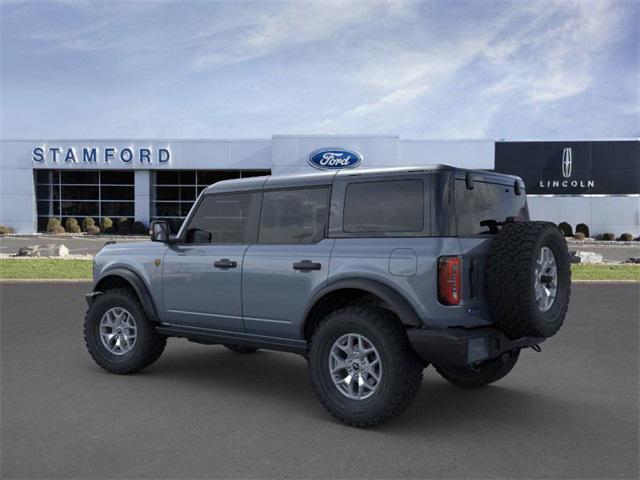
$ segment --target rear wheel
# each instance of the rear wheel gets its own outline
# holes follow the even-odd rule
[[[516,349],[497,358],[489,360],[474,366],[460,367],[435,367],[437,372],[444,378],[456,386],[464,388],[478,388],[490,384],[499,380],[508,374],[514,367],[519,357],[519,349]]]
[[[311,379],[317,396],[328,411],[343,423],[353,426],[364,427],[379,423],[404,411],[418,393],[422,380],[422,364],[410,346],[403,327],[396,316],[387,310],[377,307],[361,306],[341,309],[331,314],[320,323],[313,335],[309,359]]]
[[[127,289],[113,289],[103,293],[94,300],[85,317],[84,328],[85,343],[90,355],[99,366],[112,373],[121,374],[131,373],[146,368],[155,362],[161,355],[166,345],[166,338],[158,333],[152,323],[146,316],[137,298],[133,292]]]
[[[239,345],[229,344],[224,344],[225,347],[231,351],[237,353],[244,354],[248,354],[255,353],[258,349],[258,348]]]

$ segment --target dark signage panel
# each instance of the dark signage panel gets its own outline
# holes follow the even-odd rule
[[[640,194],[640,141],[581,141],[579,142],[495,142],[495,171],[521,176],[525,184],[528,194]]]

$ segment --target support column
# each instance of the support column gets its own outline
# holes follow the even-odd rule
[[[148,226],[150,221],[151,197],[151,180],[152,172],[148,170],[136,170],[135,175],[134,200],[135,198],[134,210],[135,220],[141,222],[146,226]]]

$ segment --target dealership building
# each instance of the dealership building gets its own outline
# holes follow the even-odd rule
[[[492,170],[521,176],[525,183],[532,218],[588,225],[592,235],[607,232],[640,234],[640,143],[639,139],[559,141],[510,141],[470,140],[432,141],[403,139],[392,135],[275,135],[269,139],[209,140],[7,140],[0,141],[0,224],[9,226],[19,233],[29,234],[45,230],[49,218],[92,217],[98,222],[105,217],[137,220],[146,224],[155,219],[167,219],[175,226],[179,225],[203,188],[220,180],[268,174],[279,175],[319,172],[318,168],[340,167],[357,169],[445,164],[466,168]],[[329,164],[311,160],[318,151],[330,154],[332,149],[357,156],[357,161]]]

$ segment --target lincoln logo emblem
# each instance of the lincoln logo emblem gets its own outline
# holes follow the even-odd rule
[[[562,158],[562,173],[564,178],[568,178],[571,176],[572,166],[572,149],[569,147],[563,149]]]

